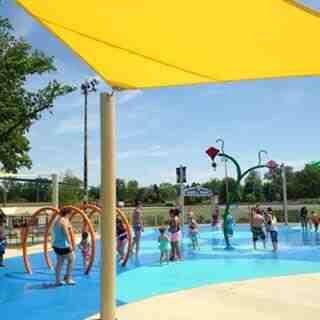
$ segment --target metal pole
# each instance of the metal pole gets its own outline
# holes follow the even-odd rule
[[[56,174],[52,174],[52,204],[55,208],[59,208],[59,188],[58,175]]]
[[[37,179],[36,184],[36,203],[39,203],[40,197],[39,182]]]
[[[184,203],[184,185],[183,181],[182,176],[181,177],[180,186],[180,204],[182,216],[182,237],[184,233],[185,216]],[[181,164],[180,169],[180,176],[181,174],[182,175],[183,166]]]
[[[229,188],[228,173],[227,163],[227,159],[222,160],[224,161],[225,172],[225,176],[226,182],[225,181],[226,189],[226,203],[230,202],[229,201]]]
[[[286,178],[285,165],[283,164],[282,163],[281,168],[282,183],[283,195],[283,209],[284,215],[285,225],[288,225],[288,212],[287,195],[287,185]]]
[[[8,191],[6,186],[4,184],[3,186],[3,206],[6,207],[7,203],[7,193]]]
[[[114,320],[116,317],[116,261],[115,257],[116,247],[115,219],[116,201],[116,115],[115,96],[112,94],[103,93],[100,95],[101,111],[101,202],[102,206],[101,227],[101,316],[101,320]]]
[[[84,201],[88,202],[88,158],[87,151],[88,153],[87,144],[88,135],[87,130],[87,100],[88,94],[87,89],[84,93],[84,138],[84,171],[83,175],[84,183]]]
[[[229,189],[228,176],[227,163],[227,159],[223,159],[222,161],[224,161],[225,177],[226,194],[226,204],[230,203],[229,202]],[[216,143],[220,143],[221,145],[221,150],[223,154],[225,153],[224,148],[224,140],[220,138],[216,140]]]

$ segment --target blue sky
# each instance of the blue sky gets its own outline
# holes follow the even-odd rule
[[[320,105],[320,78],[307,78],[305,79],[294,79],[242,82],[229,84],[140,91],[129,91],[118,94],[118,113],[117,117],[118,135],[118,177],[126,179],[137,179],[143,185],[162,182],[175,182],[175,168],[181,164],[188,166],[188,181],[205,181],[211,178],[223,176],[223,169],[221,164],[214,173],[205,154],[206,147],[214,145],[217,138],[223,138],[225,142],[225,151],[237,157],[244,168],[257,163],[257,154],[260,149],[268,149],[269,157],[279,162],[284,162],[300,170],[306,162],[320,159],[318,148]],[[48,173],[62,173],[69,169],[75,174],[81,177],[82,173],[83,145],[82,125],[83,109],[83,97],[79,91],[56,101],[53,115],[45,114],[43,119],[34,125],[29,134],[32,146],[31,155],[34,164],[31,172]],[[26,38],[32,45],[55,57],[58,72],[48,76],[31,79],[28,85],[32,88],[37,88],[53,78],[75,85],[96,74],[83,63],[68,49],[35,22],[11,1],[3,1],[0,11],[2,15],[8,17],[15,28],[16,35]],[[93,185],[99,184],[100,169],[99,108],[98,94],[92,94],[89,99],[89,183]],[[319,0],[304,0],[305,3],[320,9]],[[100,82],[99,91],[104,91],[107,87]]]

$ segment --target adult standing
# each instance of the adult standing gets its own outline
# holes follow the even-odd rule
[[[144,230],[143,218],[142,203],[141,201],[137,201],[136,204],[135,208],[132,214],[132,224],[134,233],[134,237],[132,247],[132,251],[135,247],[135,252],[136,258],[138,258],[140,249],[141,234]]]
[[[69,216],[72,210],[68,208],[63,208],[60,212],[60,214],[53,227],[53,241],[52,246],[57,258],[55,270],[56,282],[55,281],[56,286],[60,286],[64,284],[70,285],[74,285],[75,283],[72,277],[72,274],[74,266],[75,257],[74,253],[75,249],[75,243],[71,224],[69,220]],[[66,260],[67,264],[66,273],[64,277],[64,283],[61,279],[61,274],[63,266]]]
[[[306,207],[304,205],[300,210],[300,221],[301,223],[302,231],[307,231],[308,225],[308,211]]]
[[[253,238],[253,246],[256,251],[256,242],[260,239],[262,240],[264,248],[266,248],[266,236],[263,227],[265,223],[265,220],[263,215],[261,211],[257,205],[256,208],[252,210],[250,219],[251,229]]]
[[[177,260],[181,260],[180,245],[181,232],[181,228],[179,214],[180,213],[179,209],[170,209],[169,214],[169,227],[170,239],[171,249],[170,260],[172,261]]]

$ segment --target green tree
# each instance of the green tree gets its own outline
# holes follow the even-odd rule
[[[268,191],[269,195],[269,199],[271,195],[272,200],[281,200],[282,198],[282,177],[281,168],[277,168],[273,174],[271,176],[268,172],[265,176],[267,187],[264,186],[264,194],[267,200],[266,191]],[[300,192],[298,191],[299,187],[297,185],[295,180],[296,174],[293,170],[293,168],[289,166],[285,166],[285,170],[287,183],[287,191],[288,199],[292,200],[293,199],[299,198],[298,193]],[[272,185],[267,185],[270,183]]]
[[[263,197],[263,190],[262,181],[258,172],[256,171],[251,171],[245,179],[244,183],[243,192],[242,198],[247,201],[252,202],[259,202],[264,200]]]
[[[319,198],[320,196],[320,170],[310,165],[306,165],[304,169],[300,171],[295,173],[294,181],[297,189],[296,190],[296,196],[300,198]]]
[[[219,193],[219,199],[220,203],[226,203],[226,181],[228,181],[228,186],[229,196],[233,194],[235,194],[236,188],[236,181],[234,178],[228,177],[229,178],[224,178],[221,182]],[[240,199],[236,199],[237,202]]]
[[[141,187],[137,189],[136,195],[133,201],[131,202],[133,203],[137,200],[139,201],[146,202],[147,199],[148,189],[149,188]]]
[[[95,201],[100,199],[100,187],[92,186],[91,186],[88,191],[89,195],[89,200],[91,201]]]
[[[82,202],[84,194],[83,184],[82,180],[81,180],[77,177],[69,170],[68,170],[63,177],[59,188],[59,196],[60,204],[63,205],[77,205]]]
[[[132,205],[137,199],[139,189],[139,185],[137,181],[135,180],[130,180],[129,182],[128,180],[126,191],[126,201],[130,202]]]
[[[126,193],[126,187],[125,180],[117,178],[116,181],[116,189],[117,201],[125,201]]]
[[[264,198],[267,202],[271,202],[277,200],[277,194],[275,189],[272,183],[268,181],[263,184],[263,192]]]
[[[170,183],[161,183],[159,186],[159,192],[160,198],[162,202],[168,201],[172,201],[176,200],[177,196],[177,191],[174,185]]]
[[[220,191],[222,186],[222,184],[221,180],[217,179],[211,179],[211,180],[202,184],[202,186],[209,189],[214,193],[216,193]]]
[[[12,32],[13,30],[8,20],[0,17],[0,170],[4,170],[8,172],[17,172],[18,169],[24,167],[30,168],[32,163],[28,153],[30,149],[30,144],[26,134],[33,123],[41,118],[42,113],[46,110],[52,110],[55,99],[74,90],[74,88],[66,85],[61,84],[55,80],[51,81],[45,86],[37,90],[26,89],[26,82],[36,75],[42,75],[49,72],[55,71],[54,61],[52,57],[48,57],[43,53],[37,50],[33,50],[30,44],[23,40],[15,38]]]

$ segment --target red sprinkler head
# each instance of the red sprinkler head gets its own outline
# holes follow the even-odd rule
[[[206,150],[207,155],[212,159],[213,162],[215,159],[215,158],[220,151],[220,150],[217,149],[213,147],[210,147],[210,148]]]
[[[274,174],[279,165],[273,160],[271,160],[267,162],[266,166],[268,167],[270,174]]]
[[[211,158],[212,162],[212,166],[215,171],[216,169],[216,167],[217,165],[215,161],[215,157],[217,156],[220,151],[220,150],[217,149],[213,147],[210,147],[210,148],[206,150],[207,155]]]

